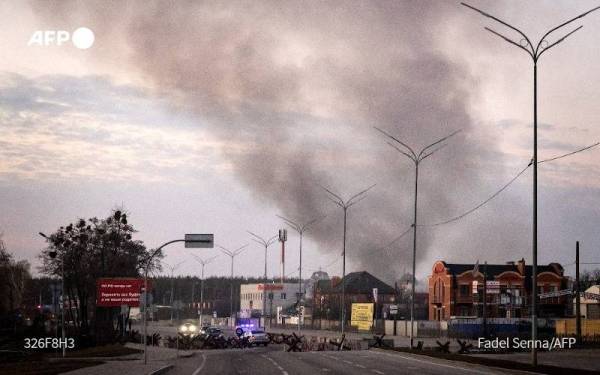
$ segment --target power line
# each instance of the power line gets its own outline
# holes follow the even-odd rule
[[[370,253],[378,252],[382,250],[384,250],[389,249],[391,245],[392,245],[396,242],[402,238],[412,230],[412,226],[411,226],[404,231],[404,232],[394,239],[384,246],[381,247],[370,251],[372,252]]]
[[[543,160],[538,162],[538,164],[540,164],[546,162],[557,160],[574,154],[590,149],[599,145],[600,143],[600,142],[598,142],[596,143],[591,145],[575,151],[559,156]]]
[[[468,215],[480,208],[492,200],[508,187],[515,181],[528,169],[530,165],[528,165],[524,168],[514,177],[491,196],[487,199],[473,208],[459,215],[444,221],[432,224],[423,224],[417,225],[423,227],[433,227],[442,225],[450,223],[458,220],[463,218]]]
[[[532,160],[528,165],[519,172],[509,182],[504,185],[487,199],[482,202],[471,209],[461,214],[444,221],[432,224],[420,224],[417,226],[428,227],[433,227],[442,225],[450,223],[461,219],[475,211],[483,206],[492,200],[519,178],[532,164]],[[546,162],[554,161],[560,159],[585,151],[600,145],[600,142],[598,142],[593,144],[569,153],[546,159],[539,161],[538,164]]]

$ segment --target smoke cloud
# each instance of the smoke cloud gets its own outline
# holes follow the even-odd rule
[[[478,188],[487,187],[492,191],[496,183],[482,177],[480,166],[496,158],[497,175],[503,173],[495,146],[472,135],[475,125],[469,114],[470,96],[478,84],[460,63],[443,54],[436,46],[440,21],[453,17],[459,10],[454,3],[415,1],[361,1],[161,2],[143,1],[123,7],[102,2],[59,2],[49,7],[46,2],[31,4],[40,17],[81,22],[96,31],[95,57],[100,62],[126,64],[144,76],[157,94],[170,99],[174,108],[197,115],[198,125],[209,129],[214,136],[230,144],[224,152],[241,183],[249,187],[260,201],[277,206],[283,216],[300,221],[328,215],[306,234],[319,243],[322,252],[341,252],[342,210],[329,201],[320,184],[346,197],[376,183],[365,199],[349,210],[347,254],[355,269],[366,269],[387,280],[396,279],[411,263],[411,233],[386,250],[378,250],[408,228],[412,221],[414,164],[385,143],[386,139],[372,128],[379,127],[420,148],[460,128],[462,132],[447,142],[448,146],[421,164],[419,187],[419,222],[443,221],[483,199]],[[518,254],[528,243],[528,228],[516,219],[525,208],[513,208],[514,217],[495,216],[490,222],[471,220],[468,226],[452,226],[452,232],[423,228],[418,237],[419,261],[434,256],[471,263],[483,254],[501,253],[503,259],[511,259],[511,250]]]

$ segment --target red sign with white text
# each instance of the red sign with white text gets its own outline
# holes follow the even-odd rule
[[[283,290],[283,285],[279,284],[258,284],[257,290]]]
[[[135,278],[125,278],[121,279],[97,279],[97,306],[106,307],[116,307],[124,305],[127,305],[131,307],[139,307],[140,301],[140,297],[144,284],[144,280]],[[149,281],[148,283],[149,290],[151,289]]]

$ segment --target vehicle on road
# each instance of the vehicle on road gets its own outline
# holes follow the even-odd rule
[[[196,325],[188,322],[183,324],[179,327],[178,331],[185,336],[188,336],[193,337],[197,335],[198,335],[198,330]]]
[[[243,337],[247,338],[249,346],[254,346],[252,345],[258,346],[262,345],[266,347],[269,344],[270,340],[266,332],[262,330],[249,330],[244,332]]]
[[[223,336],[223,333],[221,329],[217,327],[212,327],[208,326],[210,327],[203,327],[200,334],[204,336],[209,336],[218,337]]]

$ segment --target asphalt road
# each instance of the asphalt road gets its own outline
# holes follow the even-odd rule
[[[254,375],[339,374],[349,375],[420,374],[418,375],[433,374],[455,375],[462,374],[506,374],[510,371],[431,358],[403,353],[390,353],[379,350],[349,351],[340,352],[336,351],[291,353],[285,352],[281,345],[272,345],[266,348],[212,350],[200,351],[193,357],[179,360],[169,374],[196,375],[211,374]]]

